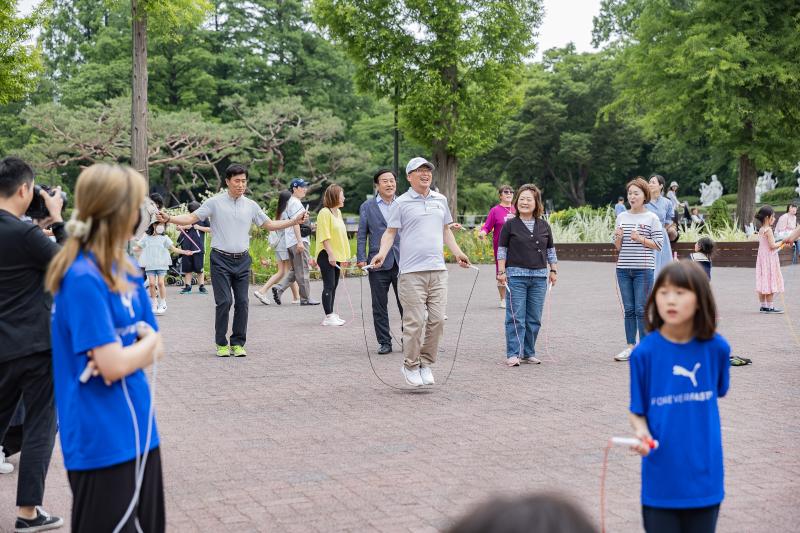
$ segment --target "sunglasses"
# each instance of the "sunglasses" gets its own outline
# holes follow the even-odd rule
[[[504,194],[513,194],[513,191],[511,190],[502,190],[501,193]]]

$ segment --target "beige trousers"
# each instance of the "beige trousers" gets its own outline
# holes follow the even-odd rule
[[[406,273],[399,275],[398,291],[401,304],[403,308],[403,342],[404,364],[407,369],[431,366],[435,362],[444,326],[444,319],[447,297],[447,286],[448,272],[444,270]]]

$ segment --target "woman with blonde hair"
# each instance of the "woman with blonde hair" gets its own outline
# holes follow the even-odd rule
[[[131,168],[105,164],[96,164],[82,171],[75,187],[75,211],[66,226],[71,236],[51,263],[46,278],[46,287],[54,296],[52,319],[53,371],[62,451],[73,497],[72,531],[144,530],[150,532],[162,532],[165,528],[164,498],[158,434],[152,409],[150,390],[143,370],[163,355],[162,343],[140,272],[128,259],[124,248],[138,223],[147,188],[144,178]]]
[[[344,203],[345,197],[342,187],[332,183],[326,190],[323,197],[324,208],[320,211],[317,218],[316,241],[316,256],[323,282],[322,303],[326,317],[321,324],[325,326],[342,326],[345,322],[334,311],[335,295],[339,280],[341,264],[349,260],[350,248],[345,225],[340,210]]]

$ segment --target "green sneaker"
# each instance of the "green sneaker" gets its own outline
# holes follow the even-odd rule
[[[244,357],[248,354],[247,353],[243,346],[237,345],[232,345],[231,348],[233,356],[238,357]]]
[[[216,345],[217,351],[216,349],[216,353],[217,357],[229,357],[231,354],[231,350],[229,346],[225,345]]]

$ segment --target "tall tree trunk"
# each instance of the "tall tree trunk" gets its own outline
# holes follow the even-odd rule
[[[752,221],[754,214],[755,192],[755,186],[757,178],[757,172],[754,161],[746,154],[739,156],[738,167],[738,185],[736,215],[737,215],[739,228],[742,229]]]
[[[148,116],[147,105],[148,99],[147,46],[147,15],[143,3],[139,0],[131,0],[133,47],[132,113],[131,124],[131,144],[132,150],[131,165],[149,181],[147,136],[148,124]]]
[[[456,156],[447,151],[445,141],[435,141],[433,149],[433,163],[436,167],[435,174],[435,181],[440,193],[446,196],[454,221],[457,220],[457,185],[456,178],[458,167],[458,160]]]

